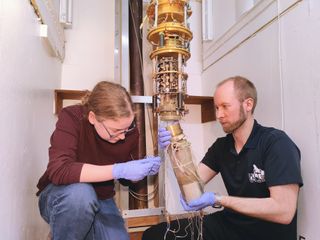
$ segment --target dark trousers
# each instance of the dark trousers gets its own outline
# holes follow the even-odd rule
[[[197,226],[198,220],[180,219],[172,221],[169,225],[165,222],[151,227],[145,231],[143,235],[142,240],[172,240],[176,239],[193,240],[197,240],[199,235],[198,231],[200,226]],[[217,213],[204,216],[203,221],[203,240],[226,240],[230,239],[235,240],[245,240],[240,238],[236,235],[234,231],[229,231],[226,226],[222,215],[218,211]],[[170,226],[170,230],[167,230],[169,226]]]
[[[205,240],[296,240],[296,224],[288,225],[277,224],[243,216],[238,214],[230,214],[223,211],[220,211],[204,216],[203,221],[203,234],[202,239]],[[197,240],[202,238],[198,238],[198,227],[196,227],[196,221],[191,222],[187,219],[181,219],[170,222],[169,225],[165,222],[151,227],[144,232],[142,240],[173,240],[177,239],[182,240]],[[170,225],[170,230],[167,229]]]

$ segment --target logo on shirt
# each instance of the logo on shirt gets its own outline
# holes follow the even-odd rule
[[[265,182],[265,174],[264,170],[260,169],[254,164],[253,165],[253,173],[250,173],[248,174],[250,183],[260,183]]]

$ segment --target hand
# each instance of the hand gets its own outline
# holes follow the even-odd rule
[[[158,142],[160,146],[161,149],[165,149],[170,143],[170,141],[172,137],[171,138],[171,133],[164,128],[159,128],[158,133]]]
[[[161,160],[160,157],[147,157],[147,158],[139,160],[130,161],[125,163],[117,163],[113,165],[112,172],[114,179],[119,179],[121,178],[136,181],[142,180],[145,176],[151,175],[155,175],[159,170],[161,164]]]
[[[185,211],[197,211],[202,209],[208,206],[213,206],[216,200],[215,194],[212,192],[205,192],[202,196],[196,199],[191,201],[188,203],[185,201],[182,195],[180,195],[180,201]]]

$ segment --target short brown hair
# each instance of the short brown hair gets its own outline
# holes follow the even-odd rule
[[[254,100],[252,111],[253,114],[257,103],[257,93],[255,85],[249,80],[247,78],[240,76],[235,76],[226,79],[220,82],[217,86],[217,88],[227,82],[232,81],[234,85],[234,89],[237,95],[239,101],[242,102],[246,99],[251,98]]]
[[[111,119],[115,120],[124,117],[128,117],[134,113],[134,107],[131,98],[129,94],[125,88],[119,84],[106,81],[102,81],[97,83],[91,92],[89,90],[81,103],[86,107],[87,113],[90,111],[94,112],[98,118]]]

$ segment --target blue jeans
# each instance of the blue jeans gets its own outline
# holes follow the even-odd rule
[[[117,208],[113,199],[99,200],[91,184],[81,183],[76,183],[74,184],[57,186],[52,184],[48,185],[41,193],[39,199],[39,203],[40,213],[43,218],[50,226],[53,240],[115,240],[129,240],[129,236],[124,225],[124,221]]]

